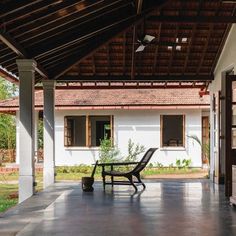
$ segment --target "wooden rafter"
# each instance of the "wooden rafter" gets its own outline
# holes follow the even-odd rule
[[[111,72],[111,67],[110,52],[110,47],[108,42],[106,49],[107,53],[107,62],[108,72],[107,70],[108,74],[109,76]]]
[[[171,72],[171,68],[172,64],[176,49],[175,47],[172,47],[170,59],[169,60],[168,69],[169,75]],[[178,35],[179,25],[177,25],[175,31],[174,38],[176,41],[176,39]]]
[[[155,75],[157,64],[157,58],[159,47],[159,45],[156,45],[154,56],[154,59],[153,70],[152,74]],[[162,24],[160,23],[159,25],[157,37],[157,42],[160,42],[161,34],[161,30]]]
[[[93,55],[91,56],[92,64],[92,70],[94,76],[96,73],[96,67],[95,56]],[[78,63],[78,65],[79,65],[79,64]]]
[[[92,41],[90,47],[86,47],[86,50],[82,51],[78,56],[78,53],[74,54],[72,53],[70,57],[65,63],[61,63],[63,64],[57,68],[60,68],[57,70],[53,70],[52,74],[51,72],[51,77],[56,79],[58,78],[70,69],[74,65],[78,63],[84,58],[90,55],[100,48],[99,47],[103,45],[108,43],[113,37],[128,28],[133,21],[133,19],[131,16],[130,19],[126,20],[122,22],[117,23],[115,29],[109,31],[106,35],[104,32],[101,38],[101,35],[96,37],[95,41]]]
[[[135,53],[135,49],[136,35],[136,25],[134,25],[133,28],[132,42],[132,46],[131,59],[131,79],[133,80],[135,76],[135,57],[136,57]]]
[[[0,69],[0,76],[5,78],[7,80],[15,84],[19,84],[19,80],[15,77],[1,68]]]
[[[20,34],[18,35],[24,35],[22,34],[28,33],[46,26],[50,28],[57,22],[59,24],[65,17],[69,17],[78,11],[76,7],[80,8],[79,7],[82,2],[83,5],[83,2],[76,0],[72,0],[68,1],[61,1],[61,3],[56,5],[52,5],[49,7],[44,11],[39,11],[39,10],[33,14],[28,14],[23,18],[19,21],[15,21],[8,26],[8,32],[10,33],[14,33],[17,31],[21,31]],[[28,28],[23,33],[21,30],[23,26]],[[68,12],[66,13],[68,14],[61,14],[59,13],[64,11]],[[9,25],[8,19],[5,19],[7,25],[8,23]],[[100,3],[100,1],[99,0],[96,4]],[[69,9],[73,8],[73,10]],[[17,17],[14,18],[17,19]],[[51,1],[54,2],[56,1]]]
[[[126,73],[126,32],[124,32],[123,37],[123,54],[122,52],[123,56],[123,75],[127,74]]]
[[[187,51],[184,63],[183,72],[182,70],[183,74],[186,72],[186,71],[189,58],[190,54],[190,52],[194,39],[194,38],[196,31],[197,27],[197,23],[195,24],[194,24],[192,28],[191,37],[189,38]],[[200,17],[200,12],[202,7],[203,1],[204,0],[200,0],[198,8],[197,15],[198,16]]]
[[[124,11],[123,11],[119,14],[114,14],[115,9],[111,10],[106,16],[103,16],[99,14],[100,18],[98,19],[97,17],[92,19],[87,22],[84,22],[82,26],[80,27],[79,28],[77,24],[73,29],[75,30],[72,30],[64,29],[68,31],[66,33],[61,35],[60,38],[56,37],[53,37],[45,41],[40,42],[40,46],[37,44],[31,47],[31,51],[33,55],[33,56],[37,56],[37,57],[49,54],[61,48],[66,48],[71,45],[80,43],[84,41],[87,41],[89,38],[94,37],[99,34],[128,19],[132,18],[132,16],[127,16],[126,12]]]
[[[16,53],[19,57],[24,58],[32,58],[25,50],[25,49],[12,38],[6,33],[2,32],[0,34],[0,40]],[[37,63],[36,71],[43,77],[46,78],[48,78],[47,72],[45,70],[41,65]]]
[[[36,35],[31,33],[31,31],[18,38],[20,41],[25,43],[26,41],[28,46],[32,46],[46,42],[50,40],[53,41],[57,36],[60,37],[65,33],[69,33],[75,31],[80,27],[82,30],[84,24],[88,25],[90,21],[92,26],[95,20],[101,21],[100,19],[108,12],[117,11],[132,5],[129,2],[122,0],[118,0],[120,1],[111,2],[108,4],[104,5],[104,1],[99,1],[102,6],[96,4],[93,11],[93,6],[89,6],[78,12],[77,10],[77,15],[71,17],[66,19],[68,20],[63,19],[59,22],[57,21],[53,24],[50,22],[49,26],[47,25],[43,27],[41,26],[38,31]]]

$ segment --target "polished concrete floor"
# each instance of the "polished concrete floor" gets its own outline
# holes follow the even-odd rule
[[[125,186],[115,186],[114,191],[107,187],[107,192],[103,193],[101,183],[96,183],[94,193],[82,193],[80,184],[58,184],[35,196],[0,216],[0,236],[16,235],[25,236],[31,235],[35,236],[60,235],[67,236],[71,235],[80,236],[120,236],[125,235],[146,236],[192,236],[196,235],[207,236],[236,236],[236,208],[229,205],[228,201],[224,196],[223,190],[216,185],[211,184],[208,180],[160,181],[151,181],[147,183],[147,189],[139,194],[133,194],[133,189]]]

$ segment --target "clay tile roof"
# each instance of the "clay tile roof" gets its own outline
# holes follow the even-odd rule
[[[76,107],[84,107],[125,106],[196,106],[209,107],[209,94],[202,97],[199,96],[199,89],[194,88],[190,89],[171,89],[111,89],[89,90],[56,90],[55,97],[55,103],[56,107],[74,107],[76,110]],[[1,101],[0,102],[0,111],[3,111],[5,109],[10,109],[13,111],[18,110],[19,102],[18,96],[17,97]],[[35,91],[35,107],[43,107],[43,91]]]

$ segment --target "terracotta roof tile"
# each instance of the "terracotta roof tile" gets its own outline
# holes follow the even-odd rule
[[[150,105],[154,106],[185,105],[209,105],[209,94],[202,97],[199,96],[199,89],[194,88],[190,89],[173,89],[167,88],[169,89],[111,89],[89,90],[56,90],[56,106],[60,107],[71,106],[138,106]],[[18,107],[19,103],[18,97],[1,101],[0,102],[0,108],[7,108]],[[35,91],[35,106],[43,106],[43,91]]]

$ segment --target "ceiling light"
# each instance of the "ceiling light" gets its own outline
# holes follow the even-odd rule
[[[179,44],[177,47],[176,45],[176,50],[179,51],[181,51],[181,46]]]

